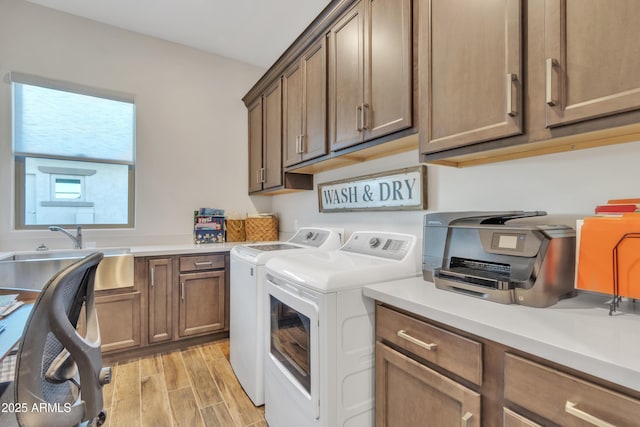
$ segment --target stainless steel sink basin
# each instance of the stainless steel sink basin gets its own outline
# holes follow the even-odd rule
[[[99,265],[96,273],[95,286],[96,290],[133,287],[134,271],[133,273],[134,257],[130,252],[129,248],[109,248],[105,249],[83,249],[63,251],[54,250],[48,251],[19,253],[7,258],[0,260],[0,287],[9,287],[41,290],[51,277],[65,267],[89,254],[97,251],[102,252],[105,256]]]

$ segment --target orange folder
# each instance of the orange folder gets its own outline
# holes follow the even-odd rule
[[[640,298],[640,213],[628,213],[620,216],[602,217],[585,217],[581,230],[576,287],[585,290],[614,295],[614,286],[617,268],[618,295],[630,298]]]

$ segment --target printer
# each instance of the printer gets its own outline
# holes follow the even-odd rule
[[[554,304],[560,299],[574,295],[575,257],[575,229],[564,225],[546,225],[534,218],[544,216],[546,212],[505,211],[501,212],[444,212],[427,214],[424,218],[423,251],[423,280],[434,282],[437,288],[456,292],[505,304],[518,304],[534,307],[547,307]],[[535,220],[513,221],[531,217]]]

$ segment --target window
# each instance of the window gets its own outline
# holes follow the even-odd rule
[[[135,144],[135,106],[133,96],[19,73],[12,72],[10,76],[13,93],[13,148],[16,177],[16,228],[40,228],[47,225],[93,225],[97,227],[133,227]]]
[[[82,190],[83,182],[80,177],[66,177],[52,176],[52,200],[81,200],[84,195],[84,191]]]

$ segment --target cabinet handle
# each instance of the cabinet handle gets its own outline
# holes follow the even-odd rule
[[[299,154],[303,154],[304,152],[304,135],[300,135],[299,138],[299,150],[298,152]]]
[[[558,61],[552,58],[546,58],[546,103],[550,106],[556,106],[558,102],[557,97],[554,97],[553,90],[554,85],[553,83],[554,67],[558,67],[559,65]]]
[[[300,137],[298,134],[296,137],[295,153],[298,154],[300,153]]]
[[[361,105],[357,105],[356,108],[356,128],[357,132],[361,132],[362,130],[362,126],[361,128],[360,122],[362,107]]]
[[[265,181],[266,172],[265,168],[260,168],[259,171],[259,177],[258,181],[262,183],[266,182]]]
[[[180,291],[181,297],[181,301],[184,301],[185,297],[184,296],[184,281],[182,281],[181,284],[181,293]]]
[[[595,426],[600,427],[615,427],[615,426],[588,413],[577,408],[577,404],[566,400],[565,407],[565,412],[573,416],[589,423]]]
[[[363,102],[361,110],[361,119],[362,129],[368,129],[367,124],[368,123],[367,116],[366,112],[367,112],[369,107],[368,104],[364,104]]]
[[[437,349],[437,344],[435,343],[426,343],[406,333],[406,330],[400,330],[397,332],[397,336],[406,340],[416,345],[429,351],[436,351]]]
[[[150,272],[151,278],[151,287],[153,288],[155,285],[155,269],[156,268],[152,267]]]
[[[211,261],[207,261],[197,262],[197,261],[193,264],[197,267],[208,266],[212,266],[213,264],[213,262]]]
[[[258,183],[262,182],[261,179],[261,169],[257,169],[256,172],[256,182]]]
[[[507,112],[506,110],[508,116],[513,117],[517,115],[517,107],[516,109],[517,100],[514,104],[513,95],[513,86],[516,81],[517,83],[517,75],[510,73],[507,74],[506,91],[506,98]]]
[[[461,427],[468,427],[470,421],[473,415],[471,412],[467,412],[462,416],[461,421]]]

